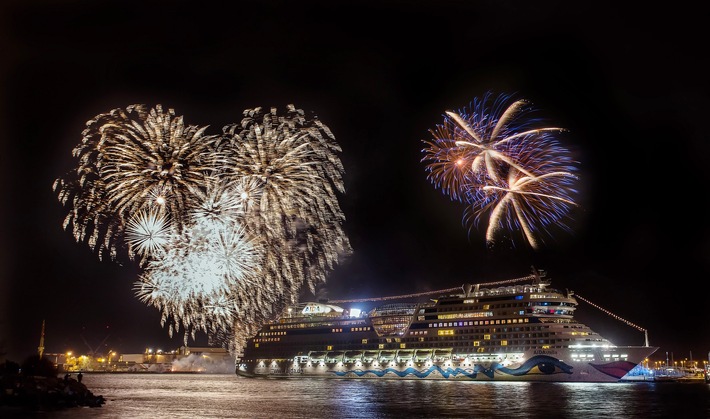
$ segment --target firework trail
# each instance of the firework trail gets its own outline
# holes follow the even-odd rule
[[[275,108],[266,113],[259,108],[244,111],[242,123],[225,126],[222,135],[205,135],[206,127],[186,126],[173,110],[164,111],[161,106],[134,105],[99,115],[87,123],[82,141],[72,152],[79,161],[77,169],[54,182],[54,189],[61,203],[70,207],[63,226],[71,230],[77,242],[87,242],[100,258],[107,253],[114,259],[124,248],[129,258],[138,261],[143,271],[134,285],[139,300],[160,310],[162,326],[168,325],[169,335],[183,331],[185,342],[198,331],[206,332],[211,343],[227,344],[236,351],[268,320],[279,313],[285,304],[296,302],[304,286],[313,290],[351,249],[343,228],[344,217],[335,192],[344,193],[342,164],[336,154],[341,151],[329,129],[317,119],[307,119],[302,111],[289,104],[285,115],[278,116]]]
[[[576,204],[573,199],[576,192],[574,188],[576,167],[568,151],[560,146],[555,135],[563,129],[551,127],[536,127],[540,120],[530,117],[534,109],[525,101],[505,94],[494,98],[490,92],[480,98],[476,98],[469,109],[445,112],[444,123],[430,131],[434,140],[424,141],[427,146],[423,150],[428,180],[452,199],[468,205],[464,214],[464,222],[470,227],[483,224],[487,218],[486,241],[490,246],[505,231],[520,231],[525,241],[534,249],[540,246],[543,234],[549,234],[548,227],[553,225],[568,230],[564,220]]]

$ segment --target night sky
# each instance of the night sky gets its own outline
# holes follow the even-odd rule
[[[138,103],[173,108],[189,124],[210,126],[208,132],[219,133],[224,125],[240,122],[244,108],[295,106],[315,115],[331,129],[342,148],[346,193],[339,198],[354,254],[335,269],[320,293],[336,300],[412,293],[525,276],[532,266],[546,270],[555,288],[569,290],[648,330],[650,344],[681,357],[706,358],[710,345],[709,311],[705,302],[710,274],[710,237],[705,193],[710,185],[706,120],[710,112],[706,33],[700,13],[676,3],[662,9],[602,2],[424,1],[254,1],[225,6],[210,2],[148,1],[6,1],[0,10],[0,180],[0,352],[17,361],[37,352],[43,318],[46,322],[45,352],[96,351],[142,352],[146,348],[176,349],[183,344],[181,336],[170,339],[157,310],[138,301],[132,289],[137,268],[103,260],[61,228],[65,211],[52,190],[53,181],[76,165],[70,151],[79,142],[86,122],[100,113]],[[572,233],[560,231],[537,252],[522,245],[487,248],[484,229],[468,230],[462,221],[464,205],[453,202],[427,181],[422,149],[446,110],[461,109],[487,91],[516,94],[531,101],[550,124],[568,129],[559,139],[579,162],[579,209],[573,212]],[[643,334],[581,301],[576,316],[616,344],[644,344]],[[194,346],[206,345],[206,337],[199,334]]]

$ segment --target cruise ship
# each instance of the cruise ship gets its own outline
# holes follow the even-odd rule
[[[246,377],[313,377],[355,379],[424,379],[494,381],[617,382],[636,366],[656,351],[658,347],[644,346],[617,346],[573,318],[578,303],[573,292],[553,289],[544,271],[534,269],[531,275],[515,280],[469,285],[442,291],[438,295],[420,301],[385,303],[367,312],[325,301],[304,303],[288,308],[278,320],[265,325],[246,345],[242,356],[237,359],[236,374]],[[421,297],[422,293],[408,296]]]

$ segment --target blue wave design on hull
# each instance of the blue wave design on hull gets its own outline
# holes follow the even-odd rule
[[[420,371],[412,367],[409,367],[402,371],[391,368],[388,368],[380,370],[358,370],[343,372],[334,372],[334,374],[341,377],[350,374],[354,374],[361,377],[367,374],[373,374],[379,377],[381,377],[389,373],[404,377],[408,375],[413,375],[419,378],[425,378],[435,371],[437,371],[446,378],[462,375],[474,379],[476,378],[479,371],[492,378],[493,371],[484,371],[484,368],[477,366],[473,370],[469,369],[455,368],[448,368],[444,369],[438,366],[432,366],[424,371]]]
[[[400,371],[394,368],[390,368],[371,370],[335,371],[332,373],[339,377],[344,377],[351,374],[361,377],[367,374],[371,374],[382,377],[389,373],[394,374],[402,378],[411,375],[420,378],[425,378],[437,371],[445,378],[464,376],[475,380],[480,373],[493,380],[496,371],[512,376],[537,375],[547,375],[561,373],[572,374],[572,367],[557,359],[544,355],[540,355],[529,359],[518,368],[512,369],[505,367],[498,363],[493,363],[489,369],[480,365],[476,365],[472,368],[444,368],[434,365],[423,371],[410,367]],[[538,371],[533,371],[536,367]]]

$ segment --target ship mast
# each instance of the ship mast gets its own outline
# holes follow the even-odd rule
[[[41,333],[40,341],[38,349],[39,357],[41,359],[43,355],[44,349],[45,326],[45,321],[43,318]]]

